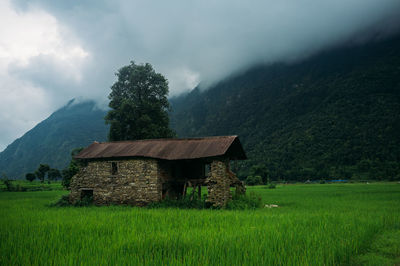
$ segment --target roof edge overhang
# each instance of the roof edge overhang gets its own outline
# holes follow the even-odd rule
[[[143,156],[124,156],[104,157],[86,158],[72,157],[75,159],[83,161],[87,161],[106,160],[119,160],[140,159],[153,159],[167,161],[180,161],[201,160],[205,160],[223,158],[227,158],[230,160],[247,160],[247,157],[231,157],[223,155],[220,155],[216,156],[199,157],[191,158],[170,159],[169,159],[157,157]]]
[[[231,160],[246,160],[247,157],[237,135],[231,136],[218,136],[212,137],[173,139],[156,139],[132,141],[98,142],[94,142],[74,157],[75,159],[82,160],[104,160],[106,159],[111,160],[135,158],[148,158],[171,161],[184,160],[198,160],[210,158],[221,157],[229,158]],[[209,148],[209,142],[216,142],[210,147],[214,147],[213,145],[219,146],[214,153],[209,151],[202,153],[208,155],[204,156],[197,156],[202,154],[201,153],[193,154],[192,150],[189,150],[185,156],[185,152],[176,154],[166,154],[162,152],[157,153],[157,152],[148,151],[147,153],[142,151],[131,152],[131,155],[120,151],[122,149],[115,149],[114,144],[120,146],[123,144],[131,145],[135,148],[135,144],[141,145],[145,144],[148,145],[155,141],[155,148],[158,144],[161,148],[167,149],[166,145],[177,144],[180,142],[184,145],[186,144],[186,149],[188,149],[187,142],[194,142],[200,145],[203,140],[207,148]],[[114,155],[110,153],[108,149],[113,149],[114,145]]]

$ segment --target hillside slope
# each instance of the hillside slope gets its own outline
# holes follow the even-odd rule
[[[62,169],[69,163],[70,157],[70,153],[73,148],[85,146],[96,140],[101,141],[106,140],[108,129],[104,122],[105,111],[97,109],[94,102],[86,102],[74,104],[73,99],[65,106],[55,112],[50,116],[7,147],[4,151],[0,153],[0,173],[5,173],[11,178],[24,178],[25,173],[33,171],[37,168],[40,163],[45,163],[55,168]]]
[[[251,165],[266,166],[271,179],[350,178],[400,179],[400,38],[394,38],[380,43],[374,43],[362,46],[344,48],[328,51],[300,63],[292,65],[280,64],[256,67],[238,76],[221,82],[212,88],[203,92],[198,89],[193,90],[190,94],[172,99],[173,112],[171,121],[179,136],[227,135],[238,134],[247,152],[249,160],[239,165],[239,172],[244,176]]]

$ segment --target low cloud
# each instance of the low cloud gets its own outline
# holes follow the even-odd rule
[[[27,100],[21,110],[35,109],[38,114],[32,119],[38,122],[71,98],[80,97],[105,101],[118,69],[133,60],[138,63],[148,62],[169,79],[171,96],[190,90],[200,82],[206,87],[234,73],[260,63],[271,63],[279,61],[291,62],[303,59],[319,51],[347,41],[362,42],[387,36],[399,29],[400,0],[342,0],[330,1],[308,0],[286,1],[252,1],[248,2],[227,0],[215,1],[186,1],[182,0],[166,1],[87,1],[18,0],[1,6],[0,15],[8,14],[8,25],[21,25],[11,30],[3,25],[0,34],[8,36],[14,41],[0,41],[0,74],[25,86],[12,88],[17,91],[32,88],[32,92],[41,95],[38,100]],[[19,130],[15,127],[16,134],[0,132],[0,149],[14,137],[31,126],[31,121]],[[0,105],[10,106],[19,105],[21,100],[5,97]],[[23,121],[24,112],[15,114],[12,118],[0,118],[0,124],[9,123],[10,119]],[[22,45],[24,57],[20,59],[15,51],[22,49],[17,45]],[[18,35],[17,32],[38,32],[38,34]],[[37,101],[48,108],[37,108]],[[9,57],[5,62],[2,56],[3,52]]]

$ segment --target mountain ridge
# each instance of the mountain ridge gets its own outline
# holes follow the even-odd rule
[[[93,101],[78,102],[71,100],[64,106],[53,113],[47,118],[39,123],[21,137],[12,142],[4,151],[0,153],[0,173],[4,173],[10,177],[19,179],[24,178],[25,173],[34,171],[40,163],[48,164],[54,168],[63,169],[68,163],[70,159],[70,153],[73,148],[85,146],[96,140],[101,141],[106,140],[107,132],[107,127],[104,122],[105,111],[98,109]]]

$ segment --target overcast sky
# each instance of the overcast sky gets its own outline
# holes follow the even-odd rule
[[[171,96],[191,89],[201,82],[207,86],[238,71],[243,70],[255,64],[299,60],[319,51],[357,36],[359,40],[371,36],[385,36],[399,27],[400,9],[400,0],[278,0],[247,1],[227,0],[178,0],[165,1],[159,0],[134,1],[76,0],[64,1],[42,0],[0,0],[0,151],[72,98],[94,99],[105,104],[117,70],[132,60],[138,63],[150,62],[156,70],[169,78]]]

